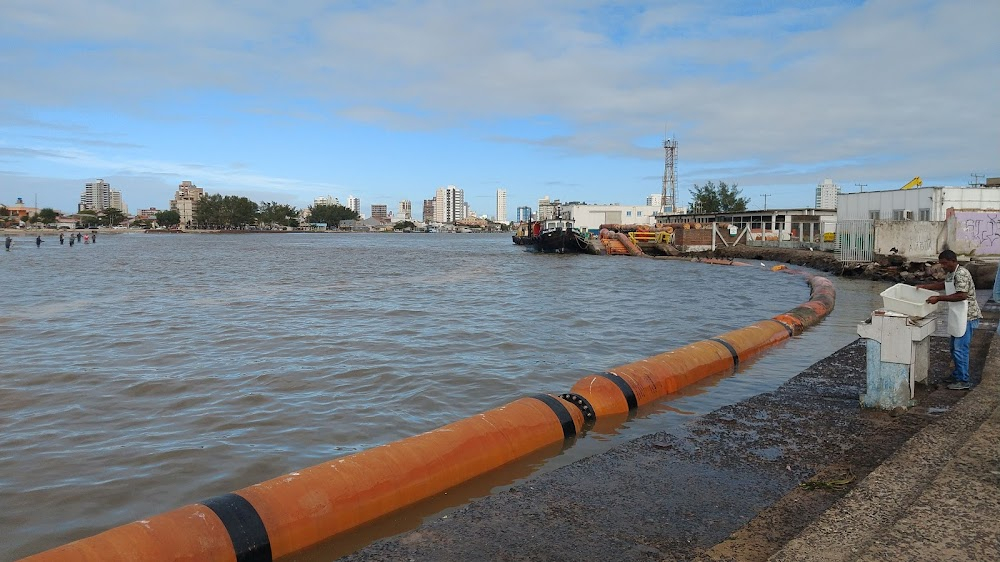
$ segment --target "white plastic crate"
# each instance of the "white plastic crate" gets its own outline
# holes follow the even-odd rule
[[[923,318],[936,311],[938,305],[925,302],[929,296],[940,295],[939,292],[923,289],[901,283],[893,286],[880,293],[883,298],[884,309],[919,318]]]

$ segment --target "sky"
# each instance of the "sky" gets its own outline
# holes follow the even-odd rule
[[[830,177],[846,191],[896,189],[918,175],[926,185],[967,186],[977,174],[1000,177],[1000,36],[995,31],[1000,3],[980,0],[764,1],[745,0],[663,2],[570,0],[438,1],[204,0],[3,0],[0,4],[0,69],[5,79],[0,102],[0,201],[74,212],[85,183],[100,178],[122,193],[129,210],[168,207],[180,181],[188,180],[210,192],[307,208],[317,196],[359,197],[363,215],[376,203],[395,211],[401,199],[411,199],[415,213],[441,186],[456,185],[477,214],[495,215],[496,189],[507,190],[508,214],[543,197],[600,204],[640,205],[662,189],[665,137],[677,140],[677,203],[689,203],[691,187],[711,181],[737,185],[754,209],[812,207],[817,184]]]

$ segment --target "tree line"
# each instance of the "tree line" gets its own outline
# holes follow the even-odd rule
[[[196,228],[226,230],[231,229],[245,229],[251,226],[272,227],[298,227],[300,211],[293,206],[274,202],[265,202],[257,203],[245,197],[219,194],[202,195],[197,203],[192,222],[183,226]],[[314,205],[307,208],[312,223],[324,223],[335,226],[342,220],[356,220],[360,217],[355,211],[341,205]],[[181,217],[177,211],[159,211],[155,216],[158,225],[169,227],[180,225]]]

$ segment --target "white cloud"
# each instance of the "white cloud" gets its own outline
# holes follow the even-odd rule
[[[747,14],[746,4],[693,2],[646,6],[641,3],[398,1],[365,6],[303,1],[281,5],[261,0],[236,3],[213,1],[120,3],[105,1],[8,0],[0,5],[0,30],[7,39],[0,62],[19,83],[6,94],[10,107],[0,126],[39,121],[31,112],[69,108],[111,107],[142,119],[189,118],[168,103],[215,92],[248,99],[245,111],[293,120],[343,119],[392,131],[462,131],[485,141],[500,139],[573,154],[647,159],[655,171],[660,147],[639,142],[667,131],[677,135],[681,170],[710,174],[728,173],[742,184],[793,183],[811,186],[824,177],[902,182],[916,174],[945,179],[995,166],[999,147],[995,93],[1000,85],[1000,39],[985,26],[1000,19],[1000,5],[994,2],[873,0],[856,6],[840,3],[778,6],[764,13]],[[277,192],[335,185],[285,179],[266,173],[236,174],[207,155],[203,182],[223,181],[230,185],[269,184]],[[111,157],[87,163],[137,173],[186,172],[185,164],[135,157],[125,164]],[[43,158],[52,147],[8,145],[6,153]],[[529,119],[538,124],[529,130],[500,132],[491,127]],[[681,185],[718,178],[681,176]],[[554,117],[559,126],[546,130],[543,118]],[[122,144],[141,144],[127,138],[115,138]]]

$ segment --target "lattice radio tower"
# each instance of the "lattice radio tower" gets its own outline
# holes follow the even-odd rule
[[[673,138],[664,140],[663,145],[665,153],[665,168],[663,178],[661,201],[662,214],[666,214],[668,195],[670,200],[671,213],[676,213],[676,175],[675,170],[677,141]]]

